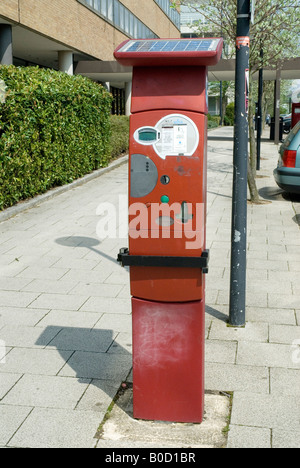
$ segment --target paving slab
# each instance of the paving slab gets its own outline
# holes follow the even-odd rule
[[[34,326],[40,322],[50,311],[46,309],[32,309],[29,307],[25,308],[19,307],[14,307],[10,305],[9,307],[0,307],[0,326],[3,327],[4,325],[15,324],[16,326],[25,325],[30,326]]]
[[[286,431],[300,431],[299,404],[299,399],[298,395],[289,396],[285,395],[263,394],[243,392],[235,392],[231,418],[231,424],[237,425],[261,427],[273,429],[282,429]]]
[[[121,382],[125,380],[131,369],[132,365],[132,358],[130,355],[126,356],[126,355],[100,353],[81,351],[76,351],[68,361],[68,362],[60,372],[59,375],[68,377],[87,378],[117,382]],[[63,355],[67,352],[63,351],[59,352]]]
[[[0,384],[0,399],[2,400],[5,396],[14,386],[22,376],[22,374],[6,374],[2,373],[1,375]]]
[[[283,395],[296,396],[300,397],[300,373],[298,369],[270,368],[270,385],[271,393],[275,395]]]
[[[272,432],[272,447],[276,449],[282,448],[289,449],[299,449],[300,445],[300,432],[292,431],[288,431],[284,430],[274,429]]]
[[[215,390],[231,392],[240,391],[259,393],[269,393],[270,389],[269,378],[269,370],[267,367],[243,366],[234,364],[214,363],[207,361],[205,369],[205,388],[208,390]]]
[[[94,438],[95,432],[99,423],[99,413],[91,411],[77,411],[62,409],[34,408],[17,432],[12,437],[7,444],[8,447],[29,448],[93,448],[95,444]],[[28,412],[28,408],[22,408],[21,414]],[[11,408],[6,405],[5,408]]]
[[[2,405],[9,405],[16,406],[48,408],[67,409],[75,409],[79,401],[87,389],[88,385],[90,384],[90,380],[81,380],[66,378],[67,377],[32,375],[24,375],[16,384],[2,401]]]
[[[31,412],[33,408],[28,408],[16,406],[12,406],[4,405],[0,404],[0,422],[1,420],[0,429],[0,446],[6,446],[9,442],[13,436],[15,434]]]
[[[215,321],[211,326],[209,337],[210,340],[240,341],[248,340],[246,341],[267,342],[269,338],[269,328],[267,323],[261,322],[248,322],[244,328],[240,329],[227,326],[224,326],[224,323]]]
[[[247,449],[251,448],[262,449],[270,449],[272,445],[271,438],[272,440],[272,431],[266,428],[252,427],[237,425],[239,426],[231,425],[229,433],[227,448],[232,449]]]
[[[237,364],[242,365],[251,365],[267,367],[292,368],[300,369],[300,360],[297,359],[297,345],[294,349],[291,345],[268,343],[260,343],[243,341],[245,342],[239,342],[237,356]],[[292,358],[295,352],[295,359]]]
[[[41,347],[45,347],[45,342],[50,343],[54,338],[58,332],[54,327],[42,328],[40,327],[18,326],[10,324],[5,326],[1,330],[1,338],[6,344],[6,346],[17,348],[26,348]],[[44,343],[38,346],[37,342],[42,334],[44,335]]]
[[[16,348],[12,348],[5,358],[5,363],[1,364],[0,371],[2,373],[18,373],[36,375],[56,375],[65,365],[73,353],[72,351],[61,351],[46,349]]]

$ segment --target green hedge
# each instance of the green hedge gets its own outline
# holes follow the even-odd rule
[[[227,106],[226,111],[226,113],[224,118],[224,122],[225,126],[234,126],[235,120],[235,103],[231,103]]]
[[[124,153],[127,153],[129,149],[129,117],[123,116],[111,115],[111,130],[112,134],[111,141],[111,157],[114,158],[120,157],[119,156]]]
[[[213,116],[209,114],[208,115],[208,129],[211,129],[219,127],[220,123],[220,116]]]
[[[5,97],[3,99],[3,82],[0,103],[0,210],[12,205],[23,199],[29,198],[44,192],[53,187],[68,183],[96,169],[106,166],[111,158],[110,135],[110,114],[112,97],[103,87],[81,76],[72,76],[51,70],[40,69],[36,67],[20,68],[12,66],[0,66],[0,79],[6,84]]]

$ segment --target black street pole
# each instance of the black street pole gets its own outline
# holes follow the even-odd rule
[[[221,80],[220,85],[220,126],[223,126],[223,83]]]
[[[259,76],[258,97],[258,111],[257,132],[257,170],[260,170],[261,164],[261,146],[262,126],[263,122],[262,121],[262,107],[263,85],[263,50],[262,48],[260,52],[261,62],[261,67],[259,71]]]
[[[249,64],[250,42],[250,0],[237,0],[237,29],[236,52],[235,128],[234,133],[234,161],[232,215],[232,239],[231,262],[230,297],[230,310],[229,325],[236,327],[241,327],[245,326],[246,320],[246,271],[247,229],[247,185],[248,163],[248,138],[249,134],[248,125],[249,83]]]

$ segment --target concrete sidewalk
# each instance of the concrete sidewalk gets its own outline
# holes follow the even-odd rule
[[[126,246],[128,240],[117,237],[124,231],[124,202],[127,196],[127,164],[114,170],[0,223],[0,447],[101,447],[101,440],[93,438],[122,382],[131,378],[131,314],[128,273],[115,261],[119,248]],[[275,184],[272,173],[278,158],[277,149],[273,143],[263,143],[260,177],[257,181],[262,197],[271,203],[249,206],[248,227],[248,245],[247,324],[245,329],[227,328],[229,296],[231,215],[232,165],[232,127],[210,131],[208,146],[208,246],[211,250],[210,272],[207,277],[206,338],[206,390],[211,391],[233,392],[233,402],[228,441],[228,448],[265,447],[300,447],[300,292],[298,284],[300,269],[300,238],[299,231],[300,199],[283,196]],[[105,213],[105,203],[112,204],[121,215],[115,238],[100,241],[95,232]]]

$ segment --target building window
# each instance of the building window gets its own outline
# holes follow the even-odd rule
[[[210,96],[208,97],[209,107],[209,114],[213,116],[220,115],[220,107],[219,102],[220,104],[220,98],[215,96]]]
[[[118,0],[78,0],[79,2],[88,7],[97,14],[112,24],[126,34],[126,35],[135,39],[147,38],[152,39],[159,37],[142,22],[128,9]]]
[[[112,114],[115,115],[125,115],[125,91],[126,90],[113,87],[111,87],[110,91],[113,96],[112,110]]]
[[[180,24],[181,22],[180,17],[180,13],[175,9],[171,7],[171,3],[170,0],[154,0],[166,14],[176,27],[180,30]]]

